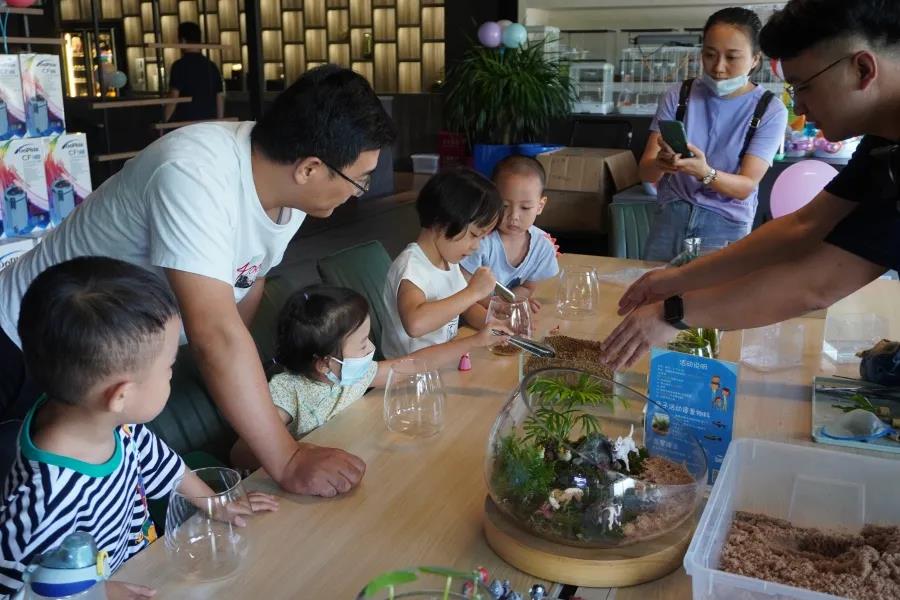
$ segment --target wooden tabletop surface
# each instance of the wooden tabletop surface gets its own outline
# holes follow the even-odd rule
[[[170,564],[163,543],[156,543],[123,566],[114,578],[154,586],[162,598],[354,598],[367,581],[385,571],[412,566],[432,564],[467,569],[483,564],[494,577],[511,580],[515,588],[525,593],[537,579],[506,565],[488,548],[481,530],[485,494],[484,461],[489,429],[517,382],[517,357],[499,357],[482,350],[472,353],[473,369],[467,373],[448,368],[441,373],[447,396],[444,431],[430,440],[406,441],[387,431],[382,420],[383,392],[377,389],[307,437],[307,442],[346,449],[364,459],[368,468],[362,484],[350,494],[332,500],[284,494],[264,472],[257,472],[246,481],[247,488],[269,491],[282,499],[278,513],[255,515],[247,530],[251,545],[250,557],[234,576],[222,582],[202,585],[183,581]],[[817,374],[855,375],[856,365],[834,366],[821,352],[824,319],[804,317],[807,344],[802,368],[765,374],[742,367],[734,437],[753,437],[810,444],[811,380]],[[619,321],[614,308],[624,288],[602,283],[603,310],[595,319],[562,322],[554,312],[555,280],[540,287],[537,298],[545,304],[535,328],[540,335],[559,325],[561,334],[601,340]],[[900,332],[899,282],[879,280],[832,308],[832,313],[877,312],[889,319],[893,340]],[[691,584],[682,568],[661,580],[632,588],[577,590],[585,600],[691,599]],[[561,265],[591,265],[600,273],[609,273],[644,263],[601,257],[562,255]],[[631,371],[617,375],[624,383],[645,391],[648,361],[645,357]],[[729,332],[724,335],[721,359],[739,360],[742,332]],[[553,582],[545,582],[552,591],[560,588]]]

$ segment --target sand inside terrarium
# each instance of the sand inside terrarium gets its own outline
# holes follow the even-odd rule
[[[524,370],[527,373],[541,369],[559,367],[582,369],[592,374],[611,380],[613,379],[613,371],[600,362],[601,350],[600,342],[564,336],[548,336],[543,340],[556,350],[556,358],[541,358],[531,355],[526,360]]]
[[[803,528],[792,526],[789,522],[754,513],[737,512],[721,555],[720,568],[724,571],[858,600],[871,600],[900,599],[900,527],[866,525],[858,535],[825,531],[815,528]]]

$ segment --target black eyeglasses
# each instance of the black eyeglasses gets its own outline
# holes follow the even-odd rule
[[[805,80],[797,84],[787,84],[787,91],[793,101],[795,98],[797,93],[801,93],[807,89],[811,82],[844,60],[853,57],[853,55],[847,55],[833,62],[821,70]]]
[[[332,166],[320,158],[319,160],[327,167],[346,181],[353,185],[358,191],[354,196],[358,197],[366,194],[369,190],[371,182],[371,174],[367,175],[365,180],[362,185],[346,175],[340,170]]]

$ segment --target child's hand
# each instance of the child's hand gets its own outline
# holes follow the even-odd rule
[[[506,342],[508,335],[494,335],[491,330],[496,330],[501,331],[507,334],[511,334],[507,328],[501,325],[488,323],[486,327],[480,330],[476,335],[472,336],[472,339],[476,347],[486,347],[495,344],[501,344]]]
[[[117,581],[107,581],[105,584],[105,593],[108,600],[139,600],[155,596],[156,590],[145,586]]]
[[[234,502],[221,506],[214,510],[214,518],[220,521],[227,522],[239,527],[246,527],[246,520],[242,517],[261,511],[277,511],[279,507],[277,500],[274,496],[259,492],[250,492],[247,496],[247,501]]]
[[[496,283],[496,279],[490,268],[483,266],[476,269],[469,281],[467,287],[471,289],[478,294],[479,299],[489,296],[493,293]]]

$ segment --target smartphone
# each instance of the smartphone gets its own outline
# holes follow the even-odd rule
[[[660,133],[664,141],[673,149],[675,153],[679,154],[684,158],[693,158],[694,155],[688,149],[685,130],[682,122],[673,120],[663,120],[659,122]]]

